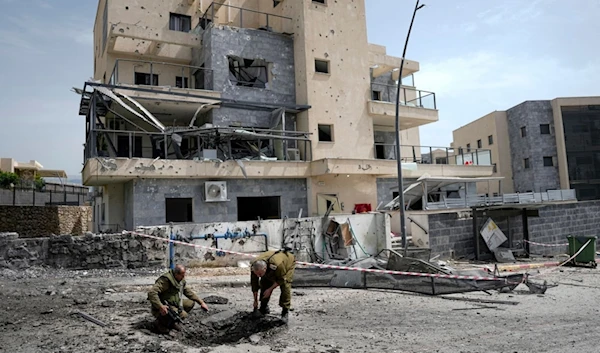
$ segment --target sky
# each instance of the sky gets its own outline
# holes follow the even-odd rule
[[[419,89],[435,92],[440,121],[421,127],[421,145],[450,146],[453,130],[495,110],[505,110],[524,101],[569,96],[600,96],[600,86],[596,82],[600,76],[600,48],[597,44],[597,35],[600,31],[600,0],[427,0],[422,1],[426,6],[417,12],[407,52],[407,58],[420,62],[420,71],[415,74],[415,84]],[[72,177],[79,178],[83,160],[83,145],[85,138],[85,118],[78,115],[79,97],[69,89],[81,86],[93,73],[93,41],[92,32],[97,4],[96,0],[0,0],[0,110],[0,157],[11,157],[19,161],[37,160],[48,169],[64,169]],[[388,54],[400,57],[416,0],[366,0],[368,37],[369,42],[386,46]]]

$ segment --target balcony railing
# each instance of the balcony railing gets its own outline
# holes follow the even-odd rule
[[[311,150],[310,133],[295,131],[277,131],[268,129],[246,128],[233,128],[227,127],[189,130],[184,128],[180,131],[176,131],[168,133],[156,133],[137,131],[103,129],[98,126],[88,133],[84,151],[84,160],[95,157],[148,158],[202,160],[210,159],[215,160],[253,160],[274,161],[278,160],[293,161],[311,161]]]
[[[250,28],[282,33],[287,33],[291,34],[292,30],[292,18],[268,13],[229,5],[216,3],[214,1],[207,9],[199,21],[198,27],[205,29],[217,19],[217,24],[230,24],[238,26],[240,28]],[[218,14],[222,7],[226,8],[227,12],[222,13],[227,17],[228,21],[218,20]]]
[[[441,164],[464,165],[478,165],[489,166],[493,165],[491,158],[491,151],[486,149],[477,149],[468,151],[447,147],[408,145],[400,145],[401,149],[401,161],[405,162],[425,164]],[[375,143],[375,159],[385,159],[396,160],[395,144]]]
[[[110,77],[109,83],[113,85],[128,84],[152,86],[172,87],[192,89],[213,90],[213,71],[202,67],[183,65],[161,62],[125,59],[117,59]]]
[[[430,109],[437,109],[435,93],[421,90],[406,86],[401,86],[400,97],[400,104],[402,105]],[[372,82],[371,85],[371,99],[374,101],[378,101],[395,103],[398,86]]]

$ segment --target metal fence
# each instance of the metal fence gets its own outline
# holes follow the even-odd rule
[[[402,161],[425,164],[442,164],[465,165],[480,165],[489,166],[493,165],[491,157],[491,150],[485,149],[474,149],[468,152],[460,149],[456,155],[457,149],[450,147],[427,146],[413,145],[400,145],[401,149]],[[396,159],[395,144],[385,143],[374,143],[376,159]]]
[[[61,191],[51,190],[37,190],[34,188],[28,188],[15,187],[8,189],[0,189],[0,205],[38,206],[59,205],[65,205],[76,206],[83,205],[90,200],[88,192],[80,191],[70,191],[65,188],[65,189]]]
[[[402,105],[430,109],[437,109],[436,97],[434,92],[426,91],[406,86],[401,86],[400,97],[400,104]],[[398,86],[373,82],[371,85],[372,100],[395,103]]]

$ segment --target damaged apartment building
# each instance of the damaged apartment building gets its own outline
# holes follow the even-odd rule
[[[418,127],[439,120],[434,93],[415,89],[414,74],[419,71],[419,62],[406,59],[402,79],[399,75],[400,58],[387,55],[385,47],[368,43],[364,0],[344,1],[320,0],[167,0],[129,1],[99,0],[94,30],[94,77],[75,91],[81,95],[80,114],[86,117],[86,137],[82,183],[95,188],[94,219],[95,231],[116,230],[177,222],[237,221],[323,215],[329,210],[333,213],[351,213],[354,209],[375,210],[379,204],[392,200],[396,174],[394,122],[396,90],[401,82],[401,139],[407,179],[414,180],[424,175],[437,176],[484,177],[492,174],[491,163],[466,167],[452,163],[427,163],[422,159]]]

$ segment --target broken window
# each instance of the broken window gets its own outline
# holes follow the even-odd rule
[[[188,79],[187,77],[176,76],[176,87],[181,88],[189,88]]]
[[[273,7],[277,7],[283,0],[273,0]]]
[[[488,138],[488,144],[491,145],[493,144],[493,135],[489,135]]]
[[[126,135],[117,136],[117,157],[121,157],[130,158],[130,150],[131,152],[131,156],[141,158],[142,156],[142,136],[136,136],[131,138],[131,145],[130,142],[130,137]]]
[[[372,93],[372,100],[377,101],[381,101],[381,91],[379,91],[373,90]]]
[[[482,140],[480,139],[481,140],[477,140],[477,148],[482,148]]]
[[[172,13],[170,13],[169,29],[174,31],[189,32],[191,31],[191,18],[190,16]]]
[[[165,198],[166,219],[166,223],[172,222],[177,223],[189,222],[193,222],[193,198]]]
[[[231,83],[237,86],[260,88],[265,88],[268,81],[267,65],[266,61],[259,59],[248,59],[232,56],[228,56],[229,64],[229,78]]]
[[[385,156],[385,146],[380,144],[379,144],[375,146],[375,149],[376,159],[386,159]]]
[[[522,137],[526,137],[527,135],[526,127],[524,126],[520,128],[521,136]]]
[[[280,200],[280,196],[270,196],[268,197],[237,197],[238,215],[238,221],[252,221],[256,220],[260,217],[262,219],[281,219]]]
[[[468,144],[466,144],[467,153],[468,152],[472,151],[471,150],[471,146],[470,143]]]
[[[329,63],[328,61],[315,59],[315,71],[318,73],[324,73],[328,74],[329,72]]]
[[[158,86],[158,75],[156,74],[152,74],[146,73],[136,72],[134,76],[134,83],[137,85],[147,85]]]
[[[312,2],[322,4],[326,4],[326,0],[312,0]]]
[[[318,124],[318,133],[319,141],[324,142],[333,142],[333,125]]]
[[[543,157],[543,165],[546,167],[550,166],[550,167],[554,165],[553,161],[553,157],[551,156],[547,156]]]

